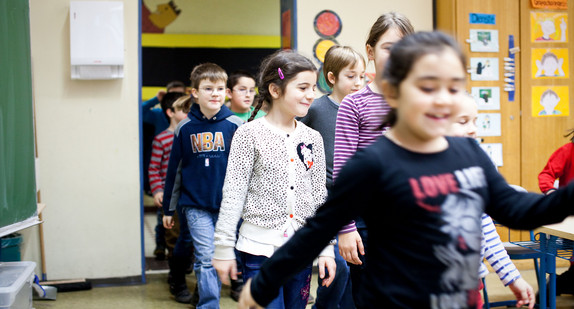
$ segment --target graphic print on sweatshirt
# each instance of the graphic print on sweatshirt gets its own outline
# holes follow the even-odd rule
[[[217,151],[224,151],[226,150],[224,137],[222,132],[203,132],[201,133],[191,134],[190,136],[192,148],[193,153],[201,153]]]
[[[418,206],[430,212],[440,213],[442,220],[440,231],[447,235],[449,240],[446,244],[433,245],[433,255],[446,267],[441,276],[439,282],[441,289],[448,292],[439,294],[431,294],[431,304],[433,308],[468,308],[476,305],[476,300],[469,296],[468,291],[476,290],[478,283],[477,261],[480,261],[481,219],[485,203],[482,196],[472,190],[487,187],[486,178],[481,167],[471,167],[449,173],[434,175],[427,175],[409,179],[412,192]]]
[[[299,158],[305,166],[307,171],[313,166],[314,162],[314,156],[312,148],[313,144],[307,144],[301,143],[297,145],[297,153]]]

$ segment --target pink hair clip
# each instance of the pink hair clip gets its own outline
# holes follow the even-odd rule
[[[280,79],[282,80],[284,79],[284,75],[281,69],[279,67],[278,69],[278,74]]]

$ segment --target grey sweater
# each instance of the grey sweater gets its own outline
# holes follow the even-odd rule
[[[306,116],[299,120],[308,126],[316,130],[321,134],[324,143],[326,164],[327,176],[326,174],[327,188],[330,189],[333,184],[333,167],[334,151],[335,131],[335,127],[339,105],[329,98],[328,95],[324,95],[313,102]]]

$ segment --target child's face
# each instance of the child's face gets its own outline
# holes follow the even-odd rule
[[[367,45],[366,49],[367,49],[368,60],[373,60],[375,65],[375,69],[377,76],[382,76],[383,71],[389,57],[391,47],[403,37],[402,33],[398,29],[394,28],[390,28],[381,36],[374,46]]]
[[[477,128],[476,124],[478,112],[478,109],[474,99],[466,95],[461,103],[459,112],[455,115],[454,120],[450,128],[448,135],[452,136],[476,138],[477,134]]]
[[[255,82],[252,78],[246,77],[240,77],[235,85],[232,89],[228,89],[227,95],[230,99],[230,103],[232,111],[237,112],[245,112],[249,111],[250,107],[252,106],[255,94]]]
[[[177,109],[175,109],[174,116],[173,116],[177,124],[178,123],[180,122],[187,117],[187,115],[184,111]]]
[[[316,71],[304,71],[299,73],[291,80],[287,84],[283,94],[273,100],[272,109],[278,108],[281,112],[289,117],[302,117],[306,115],[315,97],[315,92],[317,77]]]
[[[546,57],[542,63],[543,68],[545,76],[546,75],[554,75],[554,74],[559,67],[559,64],[556,58],[550,57]]]
[[[466,94],[464,93],[465,75],[463,66],[459,58],[452,49],[448,48],[439,53],[433,53],[424,55],[415,62],[407,76],[399,85],[398,92],[389,99],[389,104],[397,109],[397,122],[393,128],[413,141],[426,142],[445,136],[449,131],[453,115],[458,113],[458,104]]]
[[[350,64],[341,70],[336,78],[335,82],[333,84],[333,92],[338,94],[343,97],[349,94],[357,91],[363,87],[365,78],[365,68],[362,61],[358,60],[354,66]]]
[[[226,82],[222,80],[214,82],[207,80],[201,80],[199,84],[198,89],[192,88],[192,94],[200,108],[203,113],[217,113],[220,109],[224,101],[226,93]]]

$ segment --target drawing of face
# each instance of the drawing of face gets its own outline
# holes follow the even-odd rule
[[[544,92],[541,98],[540,104],[544,107],[544,111],[545,110],[547,115],[552,115],[554,110],[558,103],[559,103],[560,99],[558,96],[555,92],[551,90],[546,90],[548,91]]]
[[[560,64],[556,57],[547,57],[543,60],[542,64],[542,68],[544,72],[544,75],[549,76],[554,75],[557,69],[559,68]]]
[[[551,20],[547,20],[540,23],[542,32],[543,32],[544,37],[548,37],[553,34],[554,34],[556,30],[555,27],[554,22]]]

